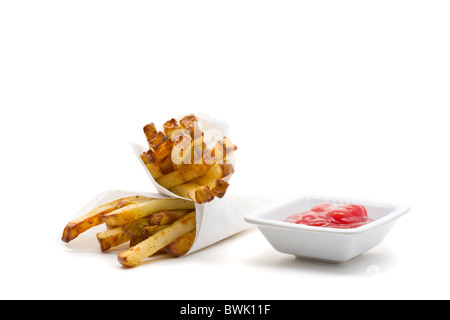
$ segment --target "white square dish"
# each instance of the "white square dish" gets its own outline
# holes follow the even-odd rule
[[[246,222],[256,225],[272,246],[279,252],[291,254],[300,259],[306,259],[334,263],[341,263],[356,257],[379,244],[385,237],[397,219],[411,209],[407,206],[396,204],[375,203],[350,199],[342,199],[330,197],[309,195],[294,198],[253,212],[245,217]],[[348,229],[341,229],[325,227],[320,227],[284,222],[287,217],[293,214],[309,210],[313,207],[322,203],[341,204],[359,203],[365,207],[368,215],[373,221],[360,227]]]

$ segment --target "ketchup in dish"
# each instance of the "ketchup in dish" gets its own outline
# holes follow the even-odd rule
[[[328,202],[320,205],[315,206],[308,211],[295,214],[288,217],[285,222],[300,224],[311,226],[338,228],[344,229],[349,228],[357,228],[374,220],[368,217],[366,209],[361,204],[337,205],[329,204]]]

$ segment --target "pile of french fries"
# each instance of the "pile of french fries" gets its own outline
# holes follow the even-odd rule
[[[164,123],[162,131],[158,131],[154,123],[147,124],[143,129],[150,149],[141,155],[142,160],[151,174],[158,184],[177,195],[190,199],[199,204],[210,202],[216,197],[221,199],[225,194],[229,185],[228,181],[234,171],[233,165],[228,160],[237,148],[226,136],[209,149],[204,140],[204,132],[200,129],[198,118],[193,114],[183,117],[179,122],[173,118]]]
[[[107,230],[97,233],[97,237],[101,251],[106,251],[129,241],[130,249],[119,253],[118,259],[121,264],[127,267],[134,267],[141,263],[144,259],[158,252],[167,252],[176,257],[183,255],[188,251],[194,242],[196,231],[196,216],[195,205],[192,201],[175,198],[152,198],[139,195],[118,199],[98,207],[84,215],[69,222],[63,231],[62,240],[67,243],[71,241],[84,232],[95,226],[106,224]]]
[[[161,186],[183,198],[152,198],[140,195],[122,198],[99,206],[86,214],[69,222],[63,231],[62,240],[67,243],[93,227],[103,224],[108,228],[96,234],[102,252],[129,242],[129,248],[118,255],[119,262],[126,267],[135,267],[148,257],[161,252],[167,252],[176,257],[184,255],[191,247],[195,239],[196,231],[196,218],[195,203],[202,204],[224,196],[229,185],[228,181],[234,170],[229,158],[237,148],[228,138],[224,137],[211,148],[206,145],[203,132],[200,128],[198,118],[194,115],[187,115],[179,121],[172,119],[163,124],[163,131],[158,131],[153,123],[146,125],[144,131],[149,147],[148,151],[141,154],[141,158],[154,179]]]

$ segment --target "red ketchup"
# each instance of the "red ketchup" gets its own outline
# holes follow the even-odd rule
[[[336,228],[346,229],[349,228],[355,228],[373,221],[374,220],[368,217],[366,209],[361,204],[337,205],[329,204],[328,202],[320,205],[315,206],[308,211],[291,215],[284,221],[292,223],[301,224],[310,226],[314,226]]]

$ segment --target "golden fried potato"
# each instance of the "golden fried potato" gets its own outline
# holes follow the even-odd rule
[[[156,180],[158,184],[167,189],[169,189],[176,186],[190,181],[204,174],[208,170],[210,166],[203,164],[190,164],[184,166],[177,170],[162,176]]]
[[[175,257],[179,257],[185,254],[189,251],[193,244],[195,239],[196,233],[196,229],[193,230],[180,237],[165,247],[166,251]]]
[[[171,188],[169,190],[174,193],[182,197],[188,198],[194,201],[195,203],[200,204],[212,201],[215,198],[209,187],[192,182],[188,182]]]
[[[205,134],[201,129],[199,119],[193,114],[184,116],[179,122],[174,117],[163,124],[163,131],[158,131],[153,123],[146,125],[144,130],[150,149],[140,156],[149,171],[158,184],[178,195],[192,200],[199,204],[211,201],[216,197],[220,198],[224,196],[229,186],[228,181],[229,176],[234,173],[234,169],[228,160],[237,148],[231,140],[225,137],[215,143],[211,150],[204,141]]]
[[[163,225],[167,225],[171,224],[183,216],[192,211],[191,209],[185,209],[183,210],[165,210],[154,213],[150,216],[149,217],[150,221],[150,225],[155,225],[159,226]]]
[[[97,233],[97,239],[100,245],[100,248],[103,252],[108,250],[114,247],[124,243],[130,240],[130,236],[125,233],[122,227],[118,227],[116,228]]]
[[[152,176],[155,180],[164,175],[164,174],[159,166],[156,162],[151,152],[151,150],[148,151],[140,155],[141,158],[144,163]]]
[[[118,261],[123,265],[127,267],[134,267],[141,263],[146,258],[152,255],[185,234],[195,229],[196,225],[196,213],[194,211],[182,217],[166,228],[160,231],[134,246],[118,255]]]
[[[102,221],[112,226],[120,226],[125,224],[129,222],[149,215],[153,213],[166,210],[195,209],[195,204],[191,201],[186,200],[182,199],[172,198],[156,198],[142,203],[134,204],[118,209],[106,214],[102,214]]]

